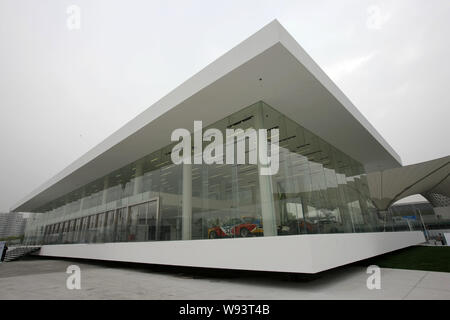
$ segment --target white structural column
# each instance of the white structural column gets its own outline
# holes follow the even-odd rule
[[[102,205],[105,205],[107,202],[107,193],[109,186],[109,177],[107,174],[104,179],[103,193],[102,200]]]
[[[272,177],[269,175],[260,175],[262,165],[260,160],[259,153],[259,143],[258,145],[258,171],[260,192],[261,206],[262,220],[263,224],[264,236],[276,236],[277,234],[274,202],[273,200]],[[262,103],[261,103],[256,112],[255,123],[257,130],[264,128],[263,123],[263,112]]]
[[[263,224],[264,236],[276,236],[277,232],[275,214],[275,210],[273,200],[273,195],[271,181],[271,176],[265,176],[259,175],[260,192],[261,202],[261,208],[262,218]]]
[[[207,210],[207,212],[202,212],[202,228],[207,228],[206,224],[206,220],[210,206],[209,208],[209,200],[208,193],[209,195],[208,167],[207,165],[202,165],[200,171],[201,169],[202,179],[202,197],[201,195],[202,200],[202,204],[203,210]]]
[[[134,181],[135,179],[134,186],[133,195],[136,195],[142,193],[143,181],[143,160],[139,160],[136,164],[135,176]]]
[[[182,240],[190,240],[192,236],[192,164],[183,164],[182,167],[183,172],[182,173],[182,217]]]
[[[86,199],[86,194],[84,186],[81,192],[80,207],[79,216],[82,216],[84,203]]]

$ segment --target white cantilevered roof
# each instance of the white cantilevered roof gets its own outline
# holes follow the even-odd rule
[[[172,91],[52,178],[46,182],[12,207],[11,211],[32,211],[50,201],[80,187],[170,143],[171,132],[176,128],[187,128],[192,130],[193,120],[202,120],[206,126],[260,100],[264,101],[364,165],[370,171],[401,166],[400,159],[395,152],[349,100],[282,26],[275,20],[222,56]]]

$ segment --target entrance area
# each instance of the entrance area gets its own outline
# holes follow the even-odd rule
[[[148,241],[157,240],[159,237],[159,220],[158,199],[154,200],[135,205],[130,207],[129,210],[128,237],[128,241]]]

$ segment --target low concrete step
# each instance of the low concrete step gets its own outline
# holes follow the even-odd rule
[[[24,256],[28,255],[37,251],[41,248],[37,246],[33,246],[31,247],[17,247],[11,250],[8,250],[5,256],[4,262],[8,262],[16,260]]]

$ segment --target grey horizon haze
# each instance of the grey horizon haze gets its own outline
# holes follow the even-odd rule
[[[450,97],[448,91],[450,80],[450,47],[447,34],[450,29],[450,0],[399,0],[381,1],[377,0],[265,1],[199,1],[39,0],[0,0],[0,212],[8,211],[12,206],[191,76],[274,19],[278,20],[329,76],[401,157],[404,165],[440,158],[450,154]],[[68,28],[70,13],[66,10],[72,6],[80,7],[80,28]],[[332,119],[324,118],[324,124]]]

